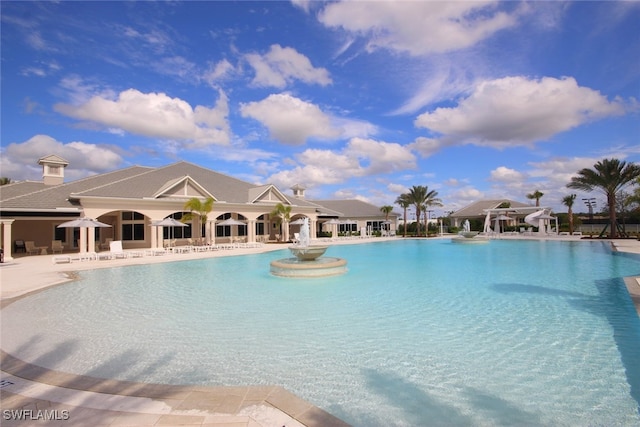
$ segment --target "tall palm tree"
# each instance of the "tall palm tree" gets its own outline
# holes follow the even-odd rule
[[[411,201],[408,193],[404,193],[397,197],[395,201],[395,203],[402,207],[404,211],[403,215],[404,221],[403,233],[403,237],[406,237],[407,225],[407,219],[406,221],[408,207],[411,206],[412,202]]]
[[[417,237],[420,237],[420,233],[421,217],[422,209],[425,203],[427,190],[427,187],[419,185],[420,186],[414,186],[409,190],[408,197],[411,203],[415,207],[416,213]]]
[[[437,197],[438,193],[434,190],[429,191],[428,187],[419,185],[420,186],[412,186],[408,194],[408,198],[415,207],[416,211],[417,227],[417,236],[420,237],[420,221],[422,212],[425,212],[425,233],[428,219],[427,217],[426,219],[428,207],[436,205],[441,206],[441,201]]]
[[[572,208],[576,198],[576,194],[573,194],[566,196],[562,199],[562,203],[568,207],[569,229],[569,234],[571,235],[573,234],[574,226],[574,222]]]
[[[380,211],[385,214],[385,223],[388,223],[389,221],[389,215],[393,210],[393,206],[387,205],[383,205],[385,206],[380,207]]]
[[[196,238],[202,238],[201,234],[202,224],[206,223],[209,213],[213,210],[214,199],[211,197],[207,198],[204,202],[200,199],[195,197],[190,199],[184,204],[183,209],[188,210],[188,212],[182,216],[181,221],[184,223],[197,219],[195,230],[198,230]]]
[[[534,192],[526,195],[527,198],[531,200],[536,200],[536,207],[539,207],[540,205],[540,198],[545,194],[536,189]]]
[[[425,232],[428,237],[428,219],[429,208],[433,206],[442,206],[442,203],[440,199],[436,197],[438,195],[437,191],[433,190],[429,192],[427,187],[426,199],[423,208],[424,215],[425,221]]]
[[[270,217],[275,219],[276,222],[280,228],[280,235],[284,238],[281,227],[283,222],[289,222],[291,213],[291,209],[292,209],[290,205],[286,205],[286,206],[282,203],[278,203],[270,213]]]
[[[610,238],[616,238],[618,225],[616,215],[616,194],[626,185],[640,178],[640,166],[633,163],[629,163],[611,158],[613,159],[604,159],[598,162],[594,165],[593,169],[585,168],[577,172],[577,176],[572,177],[570,182],[566,187],[589,192],[599,189],[605,193],[609,210],[609,222],[611,229]]]

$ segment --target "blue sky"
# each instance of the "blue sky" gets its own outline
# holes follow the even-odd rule
[[[2,1],[1,6],[2,175],[17,180],[42,178],[37,158],[54,153],[68,160],[68,180],[133,165],[161,166],[183,159],[257,184],[274,183],[288,194],[293,184],[306,185],[308,199],[357,198],[380,206],[391,203],[412,185],[425,185],[437,191],[445,206],[439,212],[455,210],[482,198],[507,198],[527,202],[526,195],[538,190],[544,193],[540,203],[565,213],[561,198],[573,191],[565,187],[575,172],[610,156],[633,163],[640,159],[640,2],[282,2],[71,2],[43,3]],[[599,193],[577,195],[596,198],[605,206]],[[575,209],[587,211],[579,201]]]

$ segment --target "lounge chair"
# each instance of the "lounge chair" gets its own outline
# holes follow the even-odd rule
[[[26,253],[26,249],[25,242],[22,240],[15,240],[14,243],[14,253],[16,253],[21,252]]]
[[[46,253],[46,249],[49,247],[45,246],[35,246],[35,243],[32,241],[25,241],[25,249],[28,254],[39,254],[37,253],[43,254],[43,250],[45,255]]]
[[[111,238],[106,238],[104,243],[100,243],[98,247],[99,247],[100,250],[105,250],[110,249],[110,243],[114,240]]]
[[[64,249],[64,247],[61,240],[53,240],[51,246],[53,254],[57,253],[55,252],[62,253]]]
[[[128,257],[127,253],[123,251],[122,246],[122,241],[110,241],[110,251],[105,253],[100,253],[99,256],[100,259],[107,259],[124,258]]]

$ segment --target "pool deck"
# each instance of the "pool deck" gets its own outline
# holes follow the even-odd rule
[[[0,349],[0,404],[3,426],[179,426],[241,427],[278,426],[294,427],[347,426],[345,422],[278,386],[209,387],[148,384],[80,376],[46,369],[20,360]],[[39,255],[18,257],[9,262],[0,265],[0,284],[1,309],[20,298],[43,289],[72,280],[75,271],[130,265],[180,261],[184,260],[250,254],[285,249],[288,245],[270,244],[259,248],[238,248],[230,250],[179,254],[110,260],[74,262],[67,264],[53,264],[53,255]],[[612,242],[612,248],[618,252],[640,254],[640,240],[617,240]],[[638,277],[625,278],[625,283],[640,316],[640,270]],[[329,242],[329,244],[353,244],[387,240],[387,238],[351,239]],[[559,236],[548,240],[580,240],[575,237]],[[439,237],[449,239],[454,236]]]

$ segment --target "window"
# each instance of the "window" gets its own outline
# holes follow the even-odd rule
[[[66,242],[66,228],[60,228],[54,227],[54,240],[59,240],[63,242],[63,243]]]
[[[374,231],[380,231],[385,229],[384,226],[383,221],[368,221],[367,224],[367,228],[371,227],[371,230]]]
[[[184,227],[180,226],[168,227],[170,226],[163,227],[163,239],[168,240],[173,239],[192,238],[192,232],[191,227],[188,222]],[[181,212],[178,212],[168,216],[174,219],[180,221],[185,213]]]
[[[136,241],[145,240],[145,224],[144,215],[137,212],[129,211],[124,211],[121,216],[122,220],[122,240],[127,241],[138,240]]]
[[[48,171],[50,175],[55,175],[57,176],[61,174],[61,167],[59,166],[48,165]]]

